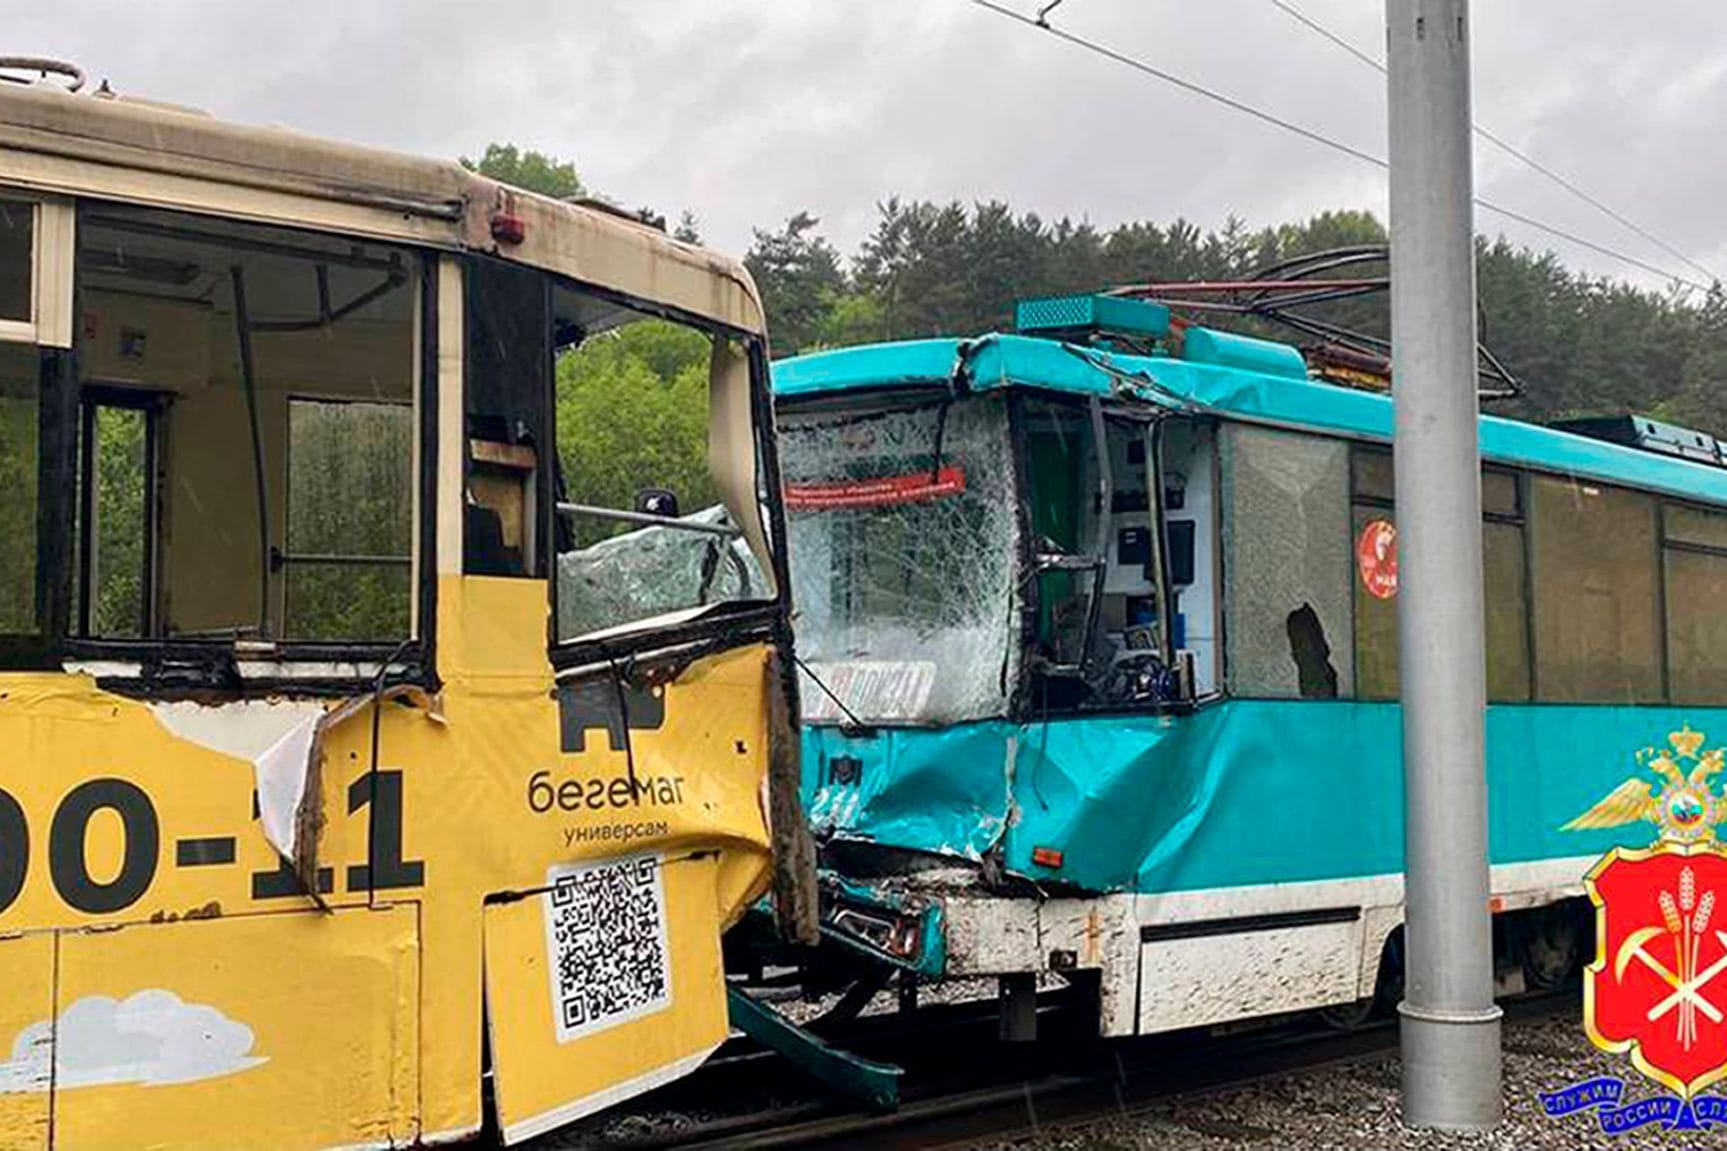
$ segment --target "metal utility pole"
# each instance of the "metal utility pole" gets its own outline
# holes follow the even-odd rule
[[[1406,817],[1405,999],[1400,1005],[1404,1121],[1412,1126],[1459,1130],[1490,1128],[1502,1117],[1500,1010],[1494,1005],[1484,744],[1485,676],[1481,507],[1477,427],[1477,363],[1468,0],[1387,0],[1389,43],[1390,198],[1396,493],[1399,524],[1399,611]]]

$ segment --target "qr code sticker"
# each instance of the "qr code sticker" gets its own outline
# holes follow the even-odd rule
[[[653,854],[619,859],[554,866],[547,875],[551,890],[544,900],[553,1009],[558,1041],[564,1043],[667,1008],[672,1002],[662,860]]]

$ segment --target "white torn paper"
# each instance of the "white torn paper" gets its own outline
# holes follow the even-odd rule
[[[307,717],[253,759],[261,822],[266,838],[285,859],[296,860],[297,813],[305,793],[313,744],[322,715]]]

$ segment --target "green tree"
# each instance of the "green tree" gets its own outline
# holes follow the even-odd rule
[[[487,145],[478,162],[466,157],[459,158],[462,166],[494,180],[554,198],[563,199],[586,196],[588,193],[573,164],[533,150],[522,152],[513,144],[494,142]]]
[[[631,509],[637,492],[648,487],[666,487],[677,493],[683,511],[693,511],[718,501],[706,460],[710,338],[700,331],[667,321],[642,321],[614,331],[596,334],[558,360],[556,376],[556,426],[564,491],[576,502],[615,508]],[[584,519],[576,524],[580,545],[629,529],[630,525]]]
[[[754,230],[754,241],[744,260],[762,295],[776,352],[791,355],[821,342],[821,328],[847,286],[838,251],[816,231],[820,219],[802,210],[790,217],[779,231]]]
[[[701,243],[698,218],[692,211],[685,209],[680,213],[678,221],[671,233],[673,238],[685,243],[696,244]]]
[[[0,549],[0,634],[30,634],[35,632],[38,459],[38,414],[34,365],[25,350],[14,345],[0,345],[0,485],[8,495],[0,505],[0,538],[6,542]]]
[[[381,403],[296,401],[290,407],[286,538],[289,553],[405,558],[411,553],[413,412],[407,405]],[[289,638],[305,640],[392,640],[407,635],[410,591],[408,566],[394,563],[338,564],[301,562],[286,568],[286,630]]]
[[[1653,414],[1660,418],[1727,436],[1727,294],[1719,282],[1713,284],[1696,316],[1699,338],[1692,342],[1680,371],[1678,388],[1654,407]]]
[[[97,512],[91,620],[93,634],[106,637],[142,637],[146,620],[143,587],[145,517],[150,513],[145,498],[147,417],[142,410],[100,407],[95,416],[95,503]]]

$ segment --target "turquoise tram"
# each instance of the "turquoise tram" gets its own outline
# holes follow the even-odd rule
[[[996,975],[1011,996],[1052,975],[1095,990],[1100,1034],[1129,1035],[1321,1007],[1345,1018],[1396,992],[1404,886],[1391,399],[1321,381],[1296,347],[1174,322],[1163,305],[1113,297],[1072,297],[1021,304],[1017,333],[861,346],[786,359],[773,367],[802,678],[804,804],[820,850],[824,932],[847,951],[926,980]],[[1500,971],[1507,984],[1554,984],[1576,968],[1586,927],[1583,874],[1608,846],[1652,840],[1649,826],[1568,831],[1566,825],[1643,768],[1636,754],[1685,731],[1727,737],[1727,471],[1715,440],[1639,417],[1560,429],[1483,416],[1480,427],[1486,606],[1491,875]]]

